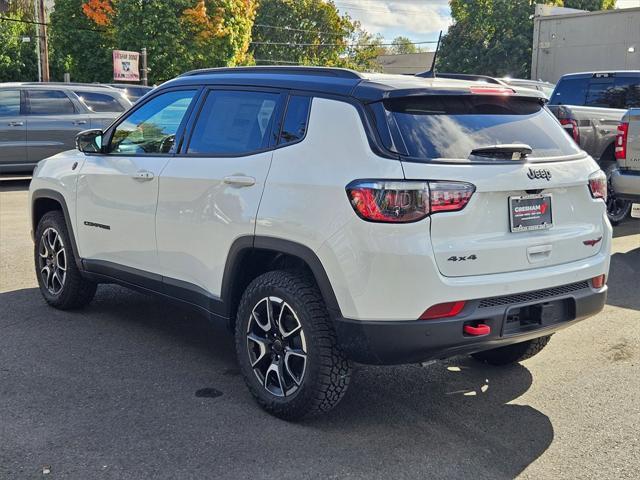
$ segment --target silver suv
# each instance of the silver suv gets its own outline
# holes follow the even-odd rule
[[[74,148],[74,141],[77,133],[88,128],[106,128],[116,117],[133,105],[121,91],[107,86],[97,85],[41,83],[0,83],[0,173],[30,173],[39,161],[60,152]]]

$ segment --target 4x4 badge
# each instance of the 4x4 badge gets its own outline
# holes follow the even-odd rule
[[[533,180],[534,179],[545,179],[550,182],[552,176],[551,171],[547,169],[535,169],[529,168],[527,175],[528,178]]]

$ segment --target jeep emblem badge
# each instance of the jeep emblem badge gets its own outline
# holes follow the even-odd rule
[[[551,171],[547,169],[535,169],[529,168],[527,175],[528,178],[533,180],[534,179],[545,179],[550,182],[552,176]]]

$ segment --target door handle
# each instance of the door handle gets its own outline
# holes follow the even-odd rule
[[[15,127],[20,126],[24,126],[24,122],[22,121],[11,121],[7,124],[10,126],[14,126]]]
[[[141,181],[149,181],[153,179],[155,175],[151,172],[146,170],[140,170],[133,174],[133,178],[136,180]]]
[[[255,185],[256,179],[252,177],[248,176],[240,175],[233,175],[231,176],[226,176],[223,180],[225,184],[241,187],[246,187]]]
[[[74,126],[75,125],[83,125],[87,124],[87,121],[85,120],[77,120],[72,122]]]

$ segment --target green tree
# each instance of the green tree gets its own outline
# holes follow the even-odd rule
[[[377,60],[378,56],[388,53],[385,46],[383,46],[383,37],[379,34],[373,35],[362,28],[359,22],[355,21],[353,24],[355,29],[349,39],[350,45],[347,49],[345,54],[340,56],[340,60],[335,65],[362,71],[376,71],[380,70],[380,66]]]
[[[443,38],[437,62],[437,70],[450,72],[484,74],[496,76],[509,75],[528,78],[530,69],[533,29],[533,16],[536,2],[532,0],[476,0],[472,2],[464,0],[450,0],[453,23]],[[590,9],[613,8],[614,2],[610,0],[554,0],[545,3],[574,8]]]
[[[49,36],[50,40],[50,71],[52,80],[62,80],[64,72],[69,72],[72,80],[79,82],[107,82],[112,80],[112,51],[114,47],[113,31],[108,24],[101,25],[97,24],[83,11],[83,7],[87,2],[80,0],[56,0],[54,9],[50,16]]]
[[[344,63],[348,43],[356,28],[347,15],[341,16],[333,1],[313,0],[262,0],[258,8],[256,19],[253,29],[251,52],[257,64],[296,64],[333,65]]]
[[[392,44],[390,49],[391,53],[396,54],[409,54],[418,53],[419,51],[415,44],[411,42],[409,38],[402,36],[398,36],[392,40]]]
[[[0,20],[0,82],[15,81],[37,81],[36,29],[34,25],[25,22],[34,20],[33,9],[27,1],[13,1],[3,6],[7,9],[3,12],[3,16],[11,20]],[[26,38],[30,41],[22,41]]]

